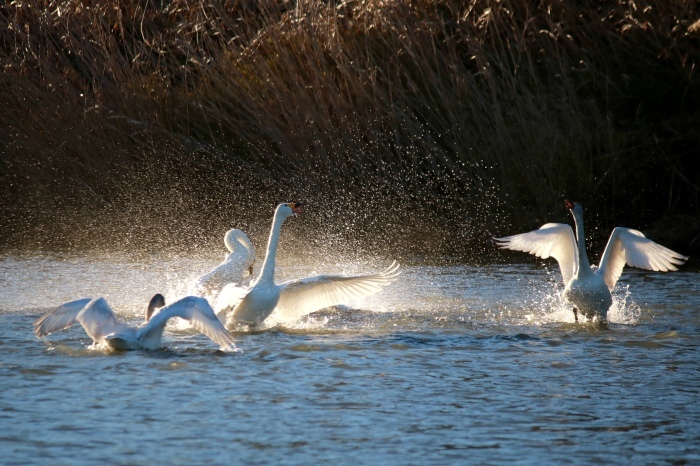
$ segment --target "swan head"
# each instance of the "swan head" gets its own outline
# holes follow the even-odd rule
[[[165,300],[163,295],[157,292],[151,299],[148,304],[146,308],[146,312],[145,321],[148,322],[157,308],[161,308],[165,306]]]
[[[276,210],[276,216],[279,216],[285,219],[293,215],[302,213],[304,204],[303,202],[298,202],[296,203],[283,203],[279,205]]]
[[[568,209],[574,214],[582,214],[583,212],[583,208],[581,204],[577,202],[573,202],[569,200],[564,200],[565,204]]]

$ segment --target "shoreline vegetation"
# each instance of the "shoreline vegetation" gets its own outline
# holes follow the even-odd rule
[[[236,226],[263,238],[275,205],[283,201],[307,201],[307,215],[288,226],[291,241],[330,241],[347,250],[413,255],[489,255],[494,249],[490,237],[532,230],[547,222],[570,222],[562,199],[569,197],[584,204],[594,249],[601,249],[614,225],[633,227],[683,254],[699,254],[700,243],[700,99],[700,5],[694,1],[643,0],[559,1],[494,0],[235,1],[114,1],[0,1],[0,205],[1,249],[113,249],[178,250],[220,248],[224,230]]]

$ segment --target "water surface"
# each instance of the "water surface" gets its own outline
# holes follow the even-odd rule
[[[315,313],[290,326],[236,336],[239,352],[220,352],[209,339],[175,323],[166,330],[164,351],[111,353],[88,350],[90,341],[79,325],[39,341],[32,333],[32,321],[58,304],[81,297],[104,296],[123,319],[138,323],[146,300],[155,292],[164,292],[169,301],[186,293],[192,279],[217,263],[213,258],[104,256],[7,255],[0,258],[0,392],[0,454],[5,464],[207,464],[554,464],[687,464],[700,462],[700,313],[700,274],[690,271],[661,274],[626,270],[618,285],[607,331],[574,323],[572,310],[562,304],[558,270],[538,263],[484,266],[404,264],[400,279],[382,292],[363,301]],[[280,264],[279,280],[319,273],[351,273],[381,270],[388,262],[325,262],[321,265],[289,259]]]

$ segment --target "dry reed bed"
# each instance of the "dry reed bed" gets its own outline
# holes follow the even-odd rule
[[[269,212],[249,207],[302,196],[321,207],[316,225],[331,222],[342,204],[344,220],[361,233],[383,232],[390,244],[413,233],[434,237],[437,250],[459,249],[505,229],[537,227],[561,209],[561,197],[570,194],[590,206],[595,225],[624,221],[647,224],[665,212],[697,213],[700,175],[689,170],[700,149],[700,89],[693,71],[700,52],[700,37],[691,26],[700,16],[698,4],[690,1],[528,1],[524,0],[288,2],[244,1],[61,1],[4,2],[0,7],[0,50],[3,66],[0,82],[0,134],[2,199],[9,238],[31,231],[40,238],[48,217],[53,223],[41,241],[74,235],[73,221],[62,212],[77,209],[102,219],[85,228],[98,234],[107,217],[139,238],[147,238],[152,215],[176,217],[169,231],[188,230],[187,241],[201,242],[234,218],[246,224]]]

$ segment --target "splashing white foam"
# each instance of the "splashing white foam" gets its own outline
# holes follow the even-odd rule
[[[608,318],[609,322],[630,325],[635,325],[640,321],[641,315],[641,308],[632,298],[629,289],[629,285],[625,285],[622,289],[618,289],[618,291],[613,293],[613,303],[608,312]]]
[[[571,323],[575,323],[572,305],[564,300],[562,290],[558,290],[548,294],[544,294],[539,297],[541,309],[543,309],[545,313],[532,313],[525,316],[529,322],[538,325],[555,322]],[[614,291],[612,295],[613,302],[607,314],[609,323],[629,325],[634,325],[639,322],[641,314],[641,308],[631,297],[629,286],[625,286]]]

